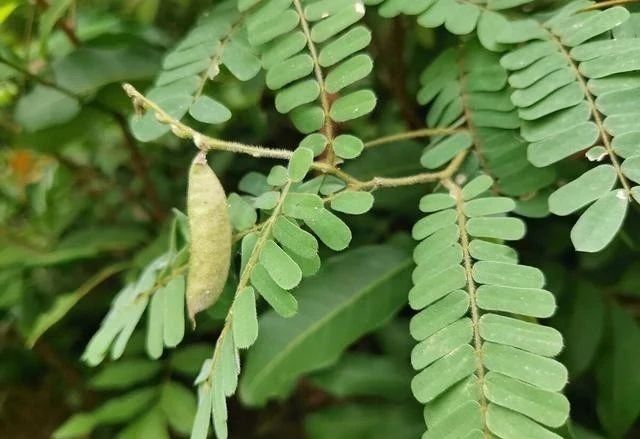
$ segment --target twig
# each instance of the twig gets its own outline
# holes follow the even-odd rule
[[[469,150],[464,150],[457,155],[444,170],[431,173],[422,173],[405,177],[393,178],[375,177],[368,181],[350,185],[353,189],[362,190],[375,190],[384,187],[397,187],[414,185],[444,180],[452,177],[462,164]]]
[[[318,53],[317,49],[311,36],[311,32],[309,24],[303,11],[303,7],[300,0],[293,0],[293,4],[300,20],[300,26],[306,40],[309,54],[313,60],[315,78],[320,88],[320,101],[324,115],[324,126],[321,130],[328,140],[328,144],[326,149],[323,154],[324,161],[331,165],[335,165],[335,154],[333,150],[333,143],[335,136],[335,126],[330,116],[330,112],[332,103],[332,96],[327,92],[325,82],[324,74],[320,64]]]
[[[612,6],[639,2],[640,0],[609,0],[606,1],[595,3],[580,10],[580,12],[599,9],[606,8]]]
[[[154,102],[147,98],[129,84],[124,84],[123,88],[133,101],[135,107],[141,110],[153,110],[157,119],[162,123],[169,125],[173,133],[181,138],[192,139],[195,145],[202,150],[222,150],[237,153],[247,154],[256,157],[262,157],[287,160],[291,159],[293,152],[289,150],[263,147],[218,139],[207,136],[197,131],[185,124],[173,118]],[[330,164],[323,162],[314,162],[311,167],[326,174],[333,175],[343,180],[351,188],[361,190],[375,190],[382,187],[398,187],[431,182],[450,177],[458,168],[464,159],[466,151],[455,157],[446,169],[431,173],[423,173],[405,177],[395,178],[375,177],[368,181],[362,181]],[[394,135],[396,137],[418,137],[427,135],[444,134],[455,131],[454,129],[444,128],[446,129],[424,130]]]
[[[429,137],[441,135],[445,135],[466,130],[465,128],[457,128],[450,127],[446,128],[427,128],[390,135],[369,141],[364,144],[365,148],[369,148],[393,142],[412,139],[416,138]]]
[[[64,300],[66,312],[55,319],[45,319],[43,324],[36,324],[33,331],[30,333],[25,342],[29,348],[33,348],[36,343],[44,333],[61,320],[67,312],[83,298],[100,284],[112,276],[130,267],[131,263],[127,261],[117,263],[106,267],[87,280],[69,295],[75,297],[73,301]],[[56,302],[51,308],[60,311],[59,304],[60,302]]]
[[[399,109],[406,126],[410,130],[415,130],[424,125],[418,116],[419,112],[413,99],[410,99],[407,93],[406,74],[405,68],[406,64],[404,58],[405,52],[406,34],[405,30],[406,24],[406,20],[401,15],[393,19],[391,23],[391,29],[387,37],[376,38],[376,44],[380,49],[382,59],[388,59],[391,61],[384,64],[384,71],[386,74],[382,76],[381,80],[389,90],[397,102]]]
[[[277,159],[290,160],[293,151],[282,149],[267,148],[256,145],[249,145],[238,142],[228,141],[214,138],[204,135],[185,124],[173,118],[154,102],[147,98],[130,84],[123,84],[123,88],[127,94],[133,101],[136,108],[149,109],[153,110],[159,122],[169,125],[172,131],[176,136],[187,139],[192,139],[195,145],[202,150],[222,150],[237,153],[247,154],[256,157],[264,157]]]

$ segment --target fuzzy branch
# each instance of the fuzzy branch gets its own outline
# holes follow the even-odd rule
[[[249,155],[253,157],[278,159],[287,161],[291,159],[293,152],[288,149],[273,148],[219,139],[207,136],[174,118],[153,101],[147,98],[130,84],[124,84],[123,89],[132,100],[137,113],[141,113],[148,110],[153,111],[157,120],[161,123],[169,125],[173,133],[180,138],[191,139],[198,148],[203,151],[220,150]],[[312,168],[326,174],[334,175],[344,181],[350,189],[363,190],[374,190],[386,187],[400,187],[439,181],[450,177],[458,170],[467,153],[461,153],[443,170],[430,173],[422,173],[409,176],[396,178],[376,177],[366,181],[362,181],[332,165],[324,162],[317,161],[313,163]],[[429,129],[413,131],[385,137],[369,142],[369,146],[381,144],[403,139],[449,134],[458,130],[451,128]]]

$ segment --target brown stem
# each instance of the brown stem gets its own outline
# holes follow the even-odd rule
[[[66,36],[73,46],[78,47],[82,45],[81,41],[77,35],[75,29],[75,25],[74,21],[64,18],[62,18],[57,21],[56,25]],[[37,5],[43,10],[49,9],[50,5],[48,0],[36,0]]]
[[[406,34],[405,29],[406,22],[402,16],[393,18],[391,36],[388,47],[388,58],[392,61],[384,64],[388,67],[389,76],[388,81],[391,92],[399,106],[403,118],[407,127],[413,131],[423,126],[423,124],[418,116],[417,107],[414,100],[409,98],[407,93],[406,74],[406,64],[404,58]]]
[[[160,222],[164,220],[166,213],[159,198],[154,185],[150,177],[148,164],[138,147],[135,139],[131,133],[126,119],[121,113],[113,113],[112,116],[119,128],[123,137],[123,143],[129,154],[131,160],[130,163],[134,172],[143,184],[143,189],[150,206],[150,212],[154,218]]]
[[[581,11],[586,11],[606,8],[612,6],[627,4],[632,3],[636,3],[640,0],[607,0],[609,1],[598,2],[591,5],[582,9]]]
[[[462,127],[461,128],[455,127],[447,127],[445,128],[423,128],[414,130],[385,136],[365,142],[365,148],[371,148],[377,146],[404,140],[429,137],[452,134],[456,132],[463,132],[468,130]]]

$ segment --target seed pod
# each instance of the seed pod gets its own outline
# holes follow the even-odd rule
[[[229,218],[227,202],[224,190],[215,174],[207,164],[205,152],[200,152],[194,159],[190,168],[187,199],[187,209],[190,231],[190,252],[189,269],[187,283],[187,306],[190,319],[195,327],[195,314],[213,305],[219,297],[224,287],[228,274],[230,264],[232,231]]]

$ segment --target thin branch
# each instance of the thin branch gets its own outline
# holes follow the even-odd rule
[[[409,97],[406,81],[406,63],[405,59],[406,33],[406,21],[404,16],[397,16],[391,22],[391,26],[390,31],[386,34],[374,33],[375,43],[373,50],[377,49],[378,57],[390,61],[384,63],[378,71],[380,80],[394,97],[406,126],[410,130],[416,130],[423,126],[414,99]]]
[[[152,207],[150,214],[157,220],[162,220],[165,216],[164,209],[160,201],[155,188],[148,174],[148,169],[142,155],[137,147],[137,142],[131,133],[125,116],[119,112],[97,101],[87,101],[85,97],[77,94],[70,90],[31,72],[0,55],[0,62],[10,67],[30,79],[42,85],[56,90],[81,104],[90,106],[110,116],[116,123],[122,134],[124,146],[128,151],[132,160],[131,165],[133,170],[143,183],[145,194]]]
[[[440,171],[429,173],[422,173],[410,176],[395,178],[375,177],[368,181],[351,184],[350,187],[357,190],[374,190],[386,187],[400,187],[439,181],[447,179],[453,176],[458,170],[462,164],[469,150],[466,150],[459,153],[449,164],[446,168]]]
[[[613,6],[626,4],[635,3],[639,2],[640,0],[610,0],[606,1],[595,3],[580,10],[580,12],[607,8]]]
[[[80,285],[72,294],[75,300],[67,303],[67,312],[83,298],[92,291],[100,284],[116,274],[130,267],[130,261],[124,261],[108,266],[104,268]],[[61,320],[66,314],[66,313],[58,318],[46,321],[42,326],[39,325],[35,326],[35,330],[30,333],[25,342],[29,348],[33,348],[36,343],[50,328]]]
[[[291,186],[291,181],[283,187],[280,199],[269,219],[266,221],[259,237],[240,276],[234,295],[230,309],[225,319],[224,325],[217,340],[212,358],[212,365],[211,369],[212,373],[216,370],[215,364],[219,357],[224,338],[228,334],[232,327],[233,323],[233,310],[235,302],[240,294],[249,294],[245,290],[245,286],[249,285],[251,274],[254,268],[258,263],[262,250],[271,236],[272,230],[283,208],[284,202]],[[207,379],[208,382],[211,378],[211,374]]]
[[[473,344],[475,352],[477,379],[478,385],[480,389],[479,394],[479,400],[482,416],[486,417],[488,402],[484,393],[482,390],[484,385],[485,377],[485,370],[483,358],[482,341],[479,328],[480,318],[480,314],[477,302],[477,298],[476,285],[473,279],[473,267],[472,260],[469,249],[469,237],[466,230],[466,216],[464,212],[464,201],[462,195],[462,188],[447,177],[441,183],[447,188],[455,199],[458,227],[460,231],[460,243],[463,253],[463,264],[467,281],[467,291],[469,298],[469,302],[470,314],[473,327]],[[486,419],[483,419],[484,430],[484,437],[487,438],[491,436],[488,431]]]
[[[134,172],[143,184],[143,190],[151,208],[150,212],[155,219],[162,222],[166,216],[166,211],[163,207],[157,192],[155,186],[150,177],[148,164],[141,152],[134,137],[129,130],[128,123],[125,117],[119,113],[113,113],[112,116],[119,128],[123,137],[123,143],[129,154],[130,158],[130,163]]]
[[[65,88],[60,86],[57,84],[33,73],[29,71],[21,66],[15,63],[0,55],[0,63],[4,64],[13,69],[17,71],[26,77],[40,84],[45,86],[56,90],[64,94],[69,97],[77,100],[84,103],[84,99],[80,96]]]
[[[466,128],[457,128],[449,127],[447,128],[427,128],[404,132],[396,134],[385,136],[369,141],[364,144],[365,148],[369,148],[381,145],[409,139],[428,137],[451,134],[455,132],[466,131]]]
[[[153,110],[157,119],[162,123],[169,125],[173,133],[181,138],[192,139],[194,143],[199,149],[207,151],[212,150],[222,150],[237,153],[247,154],[256,157],[261,157],[285,160],[290,160],[293,154],[292,150],[270,148],[254,145],[250,145],[213,138],[203,134],[174,118],[154,102],[150,100],[129,84],[124,84],[123,88],[133,101],[136,108],[140,109]],[[311,167],[326,174],[333,175],[343,180],[350,188],[362,190],[373,190],[384,187],[400,187],[437,181],[441,179],[450,177],[460,166],[466,154],[465,151],[457,156],[446,169],[432,173],[423,173],[411,176],[396,178],[375,177],[368,181],[362,181],[330,164],[323,162],[314,162]],[[445,129],[444,134],[453,131]],[[431,134],[434,135],[434,130],[430,130]]]
[[[133,101],[136,108],[151,109],[155,112],[156,119],[162,123],[169,125],[173,133],[179,137],[192,140],[200,150],[221,150],[250,155],[254,157],[262,157],[286,160],[290,159],[293,151],[282,149],[267,148],[256,145],[248,145],[242,143],[213,138],[200,133],[187,125],[174,118],[166,112],[157,104],[147,98],[130,84],[123,84],[123,88],[127,94]]]
[[[67,39],[71,42],[73,46],[78,47],[82,45],[81,41],[77,35],[75,31],[75,25],[73,21],[64,18],[60,18],[56,23],[56,26],[66,35]],[[49,9],[50,5],[48,0],[36,0],[37,5],[44,10]]]
[[[320,63],[317,50],[312,38],[310,28],[305,16],[300,0],[293,0],[293,3],[300,20],[300,25],[307,41],[307,46],[314,65],[314,74],[320,88],[320,99],[325,121],[323,131],[328,140],[328,146],[325,152],[327,161],[330,165],[334,163],[335,157],[332,146],[335,134],[333,122],[330,117],[331,103],[330,97],[326,90],[324,76]]]

